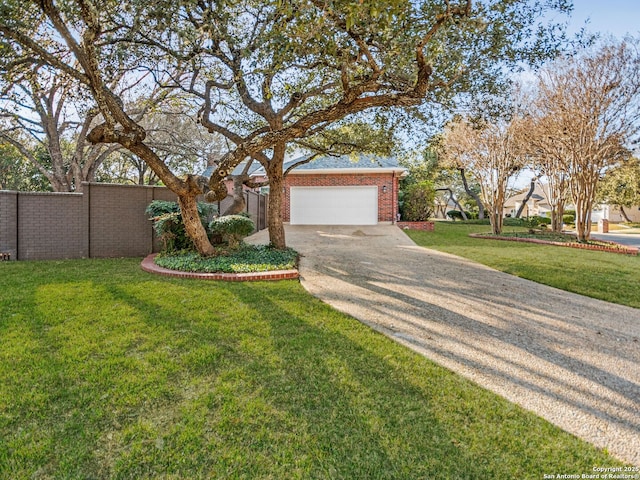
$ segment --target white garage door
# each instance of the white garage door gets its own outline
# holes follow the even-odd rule
[[[378,192],[376,186],[355,186],[351,187],[290,187],[290,223],[301,225],[373,225],[378,224]]]

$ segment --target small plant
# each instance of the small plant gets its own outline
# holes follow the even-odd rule
[[[163,245],[163,251],[168,252],[187,249],[188,250],[193,250],[193,243],[187,234],[183,224],[179,206],[177,202],[155,200],[149,204],[145,211],[152,221],[154,230]],[[215,205],[202,202],[199,202],[197,206],[199,215],[203,225],[206,229],[210,218],[218,211]]]
[[[279,270],[286,270],[296,268],[298,256],[296,251],[289,248],[281,250],[265,245],[249,245],[245,244],[234,250],[209,257],[202,257],[197,252],[189,251],[183,251],[160,254],[155,259],[155,263],[165,268],[181,271],[215,273],[213,272],[230,273],[257,272]]]
[[[451,210],[446,212],[446,215],[454,221],[459,220],[464,220],[464,219],[461,212],[457,210]],[[466,214],[468,219],[469,217],[469,212],[465,212],[465,216]]]
[[[223,241],[227,243],[230,249],[234,249],[238,247],[242,239],[252,233],[255,229],[255,225],[251,219],[243,215],[228,215],[213,219],[209,224],[210,231],[214,235],[220,235]]]
[[[432,182],[424,181],[409,185],[404,192],[401,210],[402,218],[407,221],[426,221],[433,215],[433,211],[435,195],[435,191]]]
[[[563,223],[566,224],[573,224],[575,221],[575,215],[569,214],[564,214],[562,218],[563,218]]]

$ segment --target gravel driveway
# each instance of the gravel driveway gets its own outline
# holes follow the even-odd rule
[[[338,227],[286,226],[287,243],[303,255],[300,267],[302,284],[311,294],[425,356],[519,405],[628,462],[640,467],[640,310],[616,305],[565,292],[511,276],[461,258],[416,246],[399,228],[388,225],[367,227]],[[255,243],[267,242],[263,232],[252,239]]]

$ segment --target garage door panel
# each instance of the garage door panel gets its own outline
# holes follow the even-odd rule
[[[370,225],[377,224],[378,205],[377,204],[378,194],[376,186],[355,186],[351,187],[291,187],[290,194],[290,224],[321,225]]]

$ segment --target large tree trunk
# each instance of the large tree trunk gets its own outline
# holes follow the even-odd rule
[[[515,218],[520,218],[524,209],[531,197],[535,189],[535,185],[536,177],[531,180],[530,188],[528,192],[518,210],[516,213]]]
[[[485,219],[485,209],[484,205],[479,196],[479,195],[474,192],[469,188],[465,173],[465,168],[459,168],[459,170],[465,191],[467,194],[473,198],[477,205],[479,210],[478,215],[478,219]]]
[[[186,232],[193,242],[195,247],[200,255],[205,256],[210,256],[215,253],[215,249],[213,248],[198,214],[196,196],[195,194],[182,194],[178,196],[178,202],[180,207],[183,222]]]
[[[591,232],[591,207],[590,202],[586,199],[579,198],[575,203],[576,211],[575,225],[577,238],[579,242],[585,242],[589,240]]]
[[[564,210],[564,202],[562,202],[553,208],[552,207],[551,216],[551,223],[552,231],[559,233],[562,231],[563,224]]]
[[[285,179],[283,170],[284,158],[286,150],[286,143],[280,142],[274,146],[272,156],[266,165],[262,162],[266,169],[269,182],[268,217],[267,223],[268,227],[270,242],[276,249],[286,249],[286,244],[285,233],[283,220],[284,180]]]
[[[270,184],[268,206],[268,227],[270,242],[275,248],[280,249],[286,248],[286,243],[284,226],[282,213],[283,201],[284,176],[282,171],[281,164],[278,164],[274,170],[269,172],[269,180]]]

